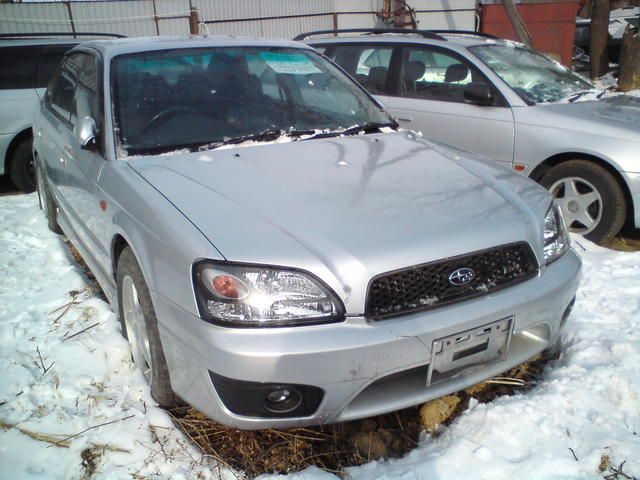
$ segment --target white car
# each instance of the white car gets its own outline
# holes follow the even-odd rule
[[[625,95],[605,96],[586,80],[558,63],[517,43],[472,32],[444,33],[405,30],[400,33],[373,29],[374,35],[338,36],[311,40],[307,42],[336,62],[381,101],[403,126],[423,133],[426,138],[438,140],[487,157],[526,175],[549,189],[558,201],[570,230],[598,243],[605,243],[617,234],[625,222],[640,229],[640,98]],[[301,39],[327,32],[312,32],[296,38]]]

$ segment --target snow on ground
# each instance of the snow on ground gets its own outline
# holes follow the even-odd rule
[[[0,197],[0,354],[0,452],[1,478],[13,479],[142,478],[218,478],[217,466],[204,460],[172,424],[165,412],[154,406],[141,373],[134,370],[116,318],[108,305],[86,291],[88,283],[59,237],[48,231],[34,195]],[[544,381],[526,394],[500,398],[489,404],[474,404],[437,437],[424,436],[419,446],[402,459],[374,462],[348,470],[353,479],[561,479],[603,478],[598,468],[604,455],[610,458],[609,475],[624,461],[624,474],[640,478],[640,253],[612,252],[578,238],[573,243],[584,259],[583,279],[574,312],[563,335],[563,357],[548,368]],[[67,439],[68,449],[31,438],[29,434],[63,435],[54,439],[63,439],[94,426],[114,421]],[[290,477],[299,480],[322,480],[336,477],[313,467]],[[77,303],[63,314],[75,290]],[[233,478],[230,472],[222,470],[222,478]]]
[[[43,214],[38,210],[36,194],[0,197],[0,372],[0,479],[152,478],[157,479],[217,478],[217,473],[176,428],[163,410],[155,406],[142,374],[134,368],[129,358],[128,343],[121,337],[119,322],[108,304],[88,292],[88,282],[60,238],[48,230]],[[66,444],[68,448],[32,438],[28,433],[50,435],[46,440]],[[114,421],[71,438],[65,439],[94,426]],[[77,303],[67,309],[74,297]],[[95,477],[90,475],[95,464]]]

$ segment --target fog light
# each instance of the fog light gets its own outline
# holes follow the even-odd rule
[[[277,388],[267,393],[265,401],[265,408],[271,412],[284,413],[294,410],[300,406],[302,399],[302,395],[297,389],[290,387],[280,387],[282,388]]]

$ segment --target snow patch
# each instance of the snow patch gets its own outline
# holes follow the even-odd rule
[[[154,403],[142,374],[132,365],[128,344],[121,335],[119,321],[109,305],[95,296],[84,273],[75,263],[62,239],[48,230],[44,216],[38,209],[37,194],[0,197],[0,222],[3,227],[0,237],[0,370],[4,373],[0,377],[0,461],[3,479],[51,478],[62,479],[89,478],[85,459],[90,456],[95,466],[91,479],[134,478],[177,479],[197,478],[208,479],[217,478],[218,466],[201,455],[173,424],[166,412]]]

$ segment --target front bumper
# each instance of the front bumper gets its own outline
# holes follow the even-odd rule
[[[383,413],[418,404],[467,387],[516,366],[548,347],[558,336],[564,313],[572,302],[578,287],[581,265],[578,255],[571,251],[548,267],[543,267],[535,278],[485,296],[428,311],[376,322],[360,317],[348,317],[344,323],[303,327],[260,329],[232,329],[209,324],[179,308],[163,296],[153,293],[163,347],[169,368],[172,387],[177,394],[203,413],[226,425],[246,429],[290,427],[346,421]],[[309,385],[324,390],[324,396],[317,410],[311,416],[291,418],[262,418],[234,414],[224,405],[214,387],[209,372],[228,378],[248,382]],[[428,387],[426,378],[433,340],[482,326],[512,316],[510,345],[506,356],[487,364],[476,365]]]

